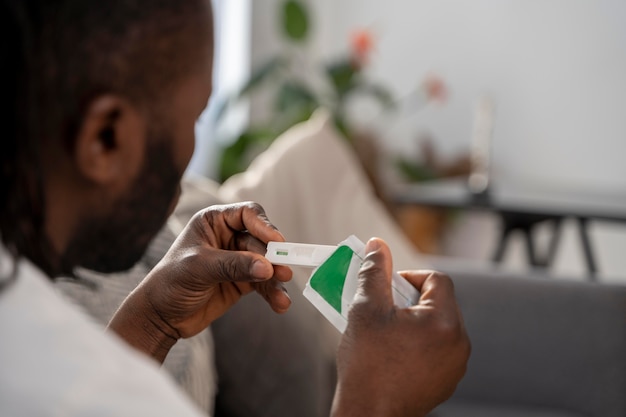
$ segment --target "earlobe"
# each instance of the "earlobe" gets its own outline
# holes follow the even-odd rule
[[[146,139],[146,123],[144,118],[137,108],[124,98],[116,95],[105,95],[97,98],[91,102],[85,114],[75,142],[74,157],[77,168],[84,178],[91,182],[103,185],[112,184],[118,182],[124,183],[134,176],[142,164]]]

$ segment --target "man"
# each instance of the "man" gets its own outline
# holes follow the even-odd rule
[[[178,339],[195,336],[246,294],[255,291],[278,313],[288,310],[291,301],[280,285],[291,278],[290,269],[271,265],[263,256],[267,241],[284,239],[254,203],[210,207],[194,216],[163,259],[121,305],[104,333],[54,292],[48,280],[80,266],[108,273],[133,266],[176,203],[180,179],[192,154],[194,122],[206,104],[211,89],[212,25],[208,0],[116,0],[92,3],[82,0],[1,0],[2,37],[3,97],[10,102],[3,121],[0,233],[3,244],[0,250],[0,415],[200,415],[154,364],[162,361]],[[469,346],[449,278],[436,273],[411,271],[402,274],[423,293],[420,303],[411,309],[394,308],[390,291],[391,256],[385,243],[374,238],[367,245],[368,255],[360,273],[360,287],[338,353],[338,378],[333,415],[423,415],[450,396],[465,370]]]

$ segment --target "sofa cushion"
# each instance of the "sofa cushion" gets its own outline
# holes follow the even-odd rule
[[[559,410],[574,410],[586,416],[607,417],[626,417],[626,315],[626,286],[592,283],[546,277],[505,276],[495,273],[470,274],[459,271],[447,271],[454,280],[456,292],[472,344],[472,353],[465,378],[460,383],[453,400],[503,404],[529,404]]]

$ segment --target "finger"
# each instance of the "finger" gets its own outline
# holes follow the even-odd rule
[[[420,299],[417,305],[410,308],[429,307],[435,307],[443,314],[448,314],[458,317],[459,313],[459,308],[455,298],[453,282],[448,275],[435,271],[404,271],[400,274],[405,278],[421,292]]]
[[[273,278],[274,278],[281,282],[287,282],[291,280],[293,276],[293,271],[288,266],[280,265],[273,265],[274,269],[274,274]]]
[[[255,252],[264,255],[267,250],[267,245],[263,242],[254,236],[247,232],[239,232],[235,233],[233,238],[235,241],[234,247],[236,250],[245,251]]]
[[[241,251],[218,250],[210,248],[208,254],[204,260],[204,264],[210,277],[216,282],[255,282],[268,280],[274,276],[275,272],[273,265],[261,255],[257,253]]]
[[[270,280],[268,281],[254,284],[255,289],[268,303],[274,312],[281,314],[287,311],[292,303],[285,287],[279,282],[275,280]]]
[[[227,225],[232,229],[240,231],[247,230],[249,233],[265,243],[272,241],[285,241],[284,237],[268,219],[264,210],[259,204],[252,202],[245,202],[232,205],[224,214]]]
[[[433,271],[429,270],[407,270],[405,271],[399,271],[398,274],[405,278],[408,281],[420,292],[422,291],[422,287],[424,283]]]
[[[391,288],[392,260],[390,250],[384,241],[377,238],[373,238],[368,241],[366,247],[366,256],[359,272],[359,280],[357,293],[357,297],[362,299],[372,306],[384,309],[393,305]]]
[[[264,255],[267,251],[267,245],[248,233],[236,233],[236,240],[237,242],[235,246],[238,250],[258,253]],[[274,275],[273,277],[282,282],[286,282],[291,280],[293,274],[291,269],[289,267],[281,265],[274,265]]]

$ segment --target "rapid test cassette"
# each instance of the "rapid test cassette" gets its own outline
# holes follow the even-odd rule
[[[348,312],[357,290],[358,282],[358,273],[365,256],[365,244],[353,235],[336,246],[281,242],[268,242],[266,258],[274,264],[315,268],[303,292],[304,296],[319,309],[325,317],[342,333],[346,328]],[[392,293],[394,304],[401,308],[405,308],[417,303],[419,299],[419,291],[398,274],[394,272],[392,276]]]

